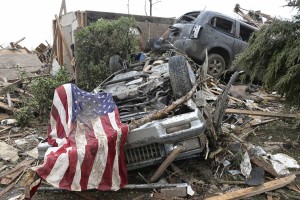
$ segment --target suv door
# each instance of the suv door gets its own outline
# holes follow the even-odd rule
[[[234,45],[235,41],[235,35],[236,31],[235,26],[235,20],[227,18],[224,16],[219,15],[215,15],[211,17],[211,18],[203,29],[202,36],[206,37],[200,37],[201,42],[208,50],[209,55],[208,56],[209,67],[208,72],[211,75],[217,78],[223,73],[230,62],[231,61],[232,49]]]

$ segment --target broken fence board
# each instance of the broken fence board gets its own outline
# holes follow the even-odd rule
[[[257,195],[265,192],[274,190],[285,186],[295,180],[296,176],[295,175],[291,175],[279,179],[267,182],[259,186],[251,187],[231,192],[217,196],[208,198],[205,199],[208,200],[221,200],[238,199],[245,198]]]
[[[296,118],[299,116],[295,114],[294,114],[274,113],[258,111],[241,110],[239,109],[226,109],[225,113],[230,114],[240,114],[249,115],[266,116],[272,117],[289,118]]]

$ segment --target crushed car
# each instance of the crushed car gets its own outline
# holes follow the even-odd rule
[[[185,14],[178,18],[170,28],[165,36],[163,44],[158,46],[164,46],[164,48],[171,47],[170,48],[174,47],[181,50],[194,60],[200,64],[204,61],[207,49],[208,55],[208,74],[212,75],[213,77],[218,78],[229,68],[236,55],[242,52],[248,45],[248,41],[252,33],[258,30],[256,27],[250,25],[245,22],[233,18],[217,12],[209,11],[193,11]],[[168,44],[172,43],[172,47]]]
[[[127,64],[117,55],[111,57],[110,62],[110,68],[112,75],[98,86],[93,92],[98,93],[103,92],[112,94],[119,111],[122,123],[129,123],[134,120],[140,119],[147,115],[163,108],[189,92],[195,83],[196,79],[195,71],[184,56],[178,55],[173,56],[167,55],[157,60],[149,60],[148,58],[133,64]],[[127,166],[127,170],[132,170],[162,163],[167,156],[179,145],[184,147],[184,149],[177,158],[177,160],[199,156],[205,147],[207,140],[204,132],[206,128],[205,121],[202,115],[202,111],[198,108],[192,99],[181,105],[170,114],[159,120],[152,121],[130,131],[125,146],[125,151]],[[38,146],[39,154],[39,158],[43,159],[45,152],[48,147],[47,143],[42,143]],[[145,60],[147,60],[149,65],[145,68]]]
[[[145,69],[145,62],[141,61],[130,65],[124,63],[120,57],[116,55],[111,57],[110,62],[110,70],[112,73],[117,72],[112,78],[101,84],[95,90],[95,92],[101,92],[112,93],[119,110],[121,121],[125,123],[129,123],[133,120],[137,120],[170,104],[177,99],[189,92],[195,83],[196,77],[192,67],[184,56],[177,55],[173,56],[167,55],[157,60],[151,60]],[[125,148],[127,166],[128,170],[140,168],[161,163],[171,151],[179,145],[183,146],[185,150],[176,159],[184,159],[199,156],[206,144],[206,138],[204,134],[205,126],[205,122],[200,110],[191,99],[187,103],[174,110],[172,114],[163,119],[150,122],[130,131]]]

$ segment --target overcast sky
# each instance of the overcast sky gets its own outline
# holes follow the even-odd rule
[[[61,0],[0,0],[0,45],[5,44],[9,44],[9,42],[16,41],[23,37],[27,37],[20,45],[32,49],[39,45],[42,41],[44,44],[46,39],[52,45],[52,20],[54,19],[54,15],[59,13],[61,2]],[[159,0],[162,1],[153,6],[153,16],[166,17],[177,17],[185,13],[190,11],[206,9],[221,12],[231,16],[238,17],[233,11],[235,4],[239,3],[242,8],[253,10],[259,10],[269,15],[284,18],[292,18],[290,17],[296,13],[290,8],[283,8],[287,1],[283,0],[205,0]],[[66,0],[67,11],[88,10],[122,13],[128,13],[128,0],[71,0]],[[145,1],[150,2],[147,0],[129,0],[129,13],[132,14],[145,15]],[[147,12],[149,15],[149,8],[147,3]]]

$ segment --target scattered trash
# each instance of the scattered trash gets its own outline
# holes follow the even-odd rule
[[[279,175],[286,175],[290,174],[290,171],[288,169],[292,168],[296,168],[296,169],[300,168],[296,160],[287,155],[280,153],[278,154],[272,155],[268,155],[267,159],[271,162],[273,167],[278,174]]]
[[[282,163],[288,168],[296,168],[296,169],[300,168],[300,167],[296,160],[293,158],[287,155],[282,153],[278,153],[278,154],[273,155],[270,157],[274,160],[278,161]]]
[[[252,170],[250,159],[248,152],[245,152],[244,157],[243,155],[243,159],[240,165],[241,173],[247,178],[249,177]]]
[[[254,186],[263,184],[265,181],[265,172],[263,168],[259,167],[255,167],[253,168],[252,168],[249,178],[247,178],[245,179],[245,183],[251,186]]]
[[[1,123],[0,124],[4,126],[5,125],[6,126],[7,125],[11,125],[16,123],[18,121],[15,119],[4,119],[6,120],[1,120]]]

